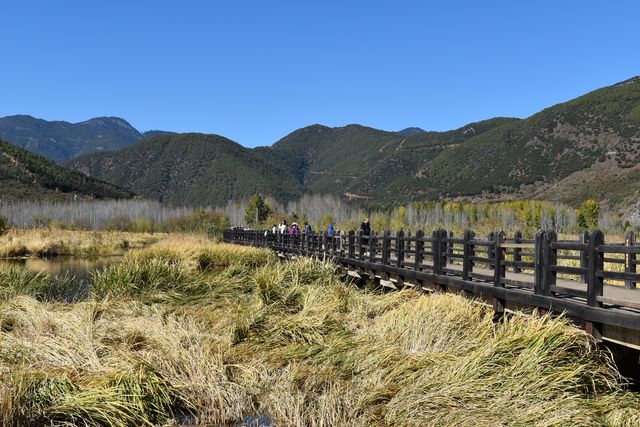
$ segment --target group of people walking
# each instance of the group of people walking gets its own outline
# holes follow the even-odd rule
[[[289,227],[286,222],[288,221],[284,220],[278,225],[272,225],[271,231],[274,235],[278,233],[281,234],[297,235],[302,233],[307,234],[313,234],[313,230],[310,224],[307,222],[304,223],[304,228],[301,230],[298,224],[294,221]],[[335,227],[333,223],[331,223],[328,228],[327,233],[329,237],[333,237],[335,233]]]
[[[298,235],[302,233],[307,234],[313,234],[313,230],[311,226],[308,222],[305,222],[302,231],[299,226],[295,221],[289,227],[286,220],[282,220],[279,225],[273,224],[271,230],[272,235],[281,234]],[[367,237],[371,235],[371,226],[368,216],[361,224],[360,228],[363,235]],[[327,232],[328,237],[333,237],[336,233],[335,227],[333,223],[330,223]],[[269,232],[267,231],[265,235]]]

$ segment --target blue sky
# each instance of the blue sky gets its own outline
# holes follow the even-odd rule
[[[640,1],[439,1],[166,1],[47,1],[15,0],[0,3],[0,115],[27,114],[46,119],[76,121],[107,115],[124,117],[140,130],[160,129],[222,134],[246,146],[269,145],[296,128],[316,123],[334,126],[357,123],[392,131],[415,125],[429,130],[445,130],[495,116],[525,117],[543,108],[640,74],[640,39],[637,33]]]

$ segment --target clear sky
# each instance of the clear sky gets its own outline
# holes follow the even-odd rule
[[[269,145],[296,128],[316,123],[334,126],[357,123],[388,130],[417,126],[430,130],[447,130],[470,122],[497,116],[525,117],[545,107],[640,74],[640,1],[571,0],[537,1],[279,1],[232,1],[8,0],[0,3],[0,115],[27,114],[50,120],[80,121],[97,116],[122,116],[140,130],[158,129],[222,134],[246,146]]]

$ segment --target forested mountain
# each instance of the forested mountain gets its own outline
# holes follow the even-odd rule
[[[115,150],[143,139],[143,135],[134,128],[125,120],[115,117],[100,117],[77,123],[71,123],[64,121],[48,121],[25,115],[17,115],[0,118],[0,138],[20,147],[48,158],[56,162],[60,163],[82,154],[102,151]]]
[[[302,194],[302,187],[291,174],[277,163],[267,161],[256,151],[250,150],[222,136],[187,133],[183,134],[163,134],[154,136],[116,152],[106,152],[83,156],[71,161],[69,165],[77,170],[126,187],[141,195],[174,204],[186,204],[195,205],[208,204],[217,205],[224,204],[227,200],[260,192],[272,195],[280,199],[292,199]]]
[[[65,199],[77,197],[84,198],[90,197],[99,198],[129,198],[133,195],[130,191],[119,188],[115,185],[90,178],[80,173],[66,169],[39,155],[34,154],[6,142],[0,140],[0,200],[51,199]]]
[[[146,196],[182,203],[220,203],[258,191],[283,199],[294,198],[303,193],[327,193],[366,198],[377,204],[433,199],[441,197],[524,198],[532,197],[576,203],[590,196],[622,207],[636,202],[640,172],[640,78],[636,78],[600,89],[570,101],[550,107],[526,119],[496,118],[470,124],[449,132],[388,132],[357,125],[333,128],[315,124],[295,131],[269,147],[247,149],[222,137],[197,134],[161,135],[135,144],[117,152],[84,156],[68,163],[74,168],[127,187]]]

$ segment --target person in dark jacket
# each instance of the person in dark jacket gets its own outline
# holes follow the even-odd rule
[[[369,237],[371,234],[371,228],[370,224],[369,219],[367,216],[362,223],[360,227],[363,235],[361,242],[362,245],[365,246],[369,245]]]
[[[371,228],[369,219],[367,216],[362,223],[360,227],[363,235],[366,236],[370,236],[371,232]]]

